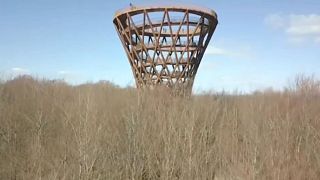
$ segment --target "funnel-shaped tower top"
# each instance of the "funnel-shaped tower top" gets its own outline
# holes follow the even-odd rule
[[[196,73],[207,46],[214,32],[218,22],[216,13],[212,10],[191,6],[158,6],[138,7],[130,5],[131,7],[116,12],[113,22],[126,52],[134,75],[137,87],[163,85],[180,89],[191,90]]]

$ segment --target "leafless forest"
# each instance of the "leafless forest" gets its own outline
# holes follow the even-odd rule
[[[269,90],[256,92],[249,95],[217,93],[205,93],[185,98],[181,96],[173,96],[165,90],[157,90],[140,92],[132,88],[120,88],[110,83],[103,82],[76,86],[71,86],[61,81],[38,80],[30,77],[20,77],[0,84],[0,179],[62,179],[66,180],[73,179],[180,179],[184,180],[201,179],[320,179],[320,82],[313,77],[299,76],[281,92]]]

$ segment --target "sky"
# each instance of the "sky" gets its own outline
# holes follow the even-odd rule
[[[249,92],[259,89],[271,88],[279,90],[287,86],[298,74],[313,75],[320,80],[320,0],[197,0],[183,1],[165,0],[160,3],[171,4],[189,4],[212,9],[217,12],[219,23],[203,58],[196,77],[193,89],[194,92],[208,91],[231,91]],[[128,7],[130,3],[137,5],[144,5],[159,4],[159,0],[134,0],[128,1],[86,0],[0,0],[0,78],[9,79],[22,74],[28,74],[38,78],[57,79],[63,79],[71,84],[76,84],[106,80],[110,81],[122,87],[134,86],[134,80],[129,63],[115,29],[112,21],[116,10]]]

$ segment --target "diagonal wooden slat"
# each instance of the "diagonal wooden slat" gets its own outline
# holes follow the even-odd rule
[[[143,48],[146,53],[147,57],[147,61],[148,60],[152,61],[152,59],[151,59],[147,49],[144,43],[145,42],[140,40],[142,39],[139,37],[138,38],[140,42],[141,48]],[[127,14],[127,18],[129,22],[131,22],[133,26],[132,29],[137,33],[135,34],[139,34],[139,32],[138,32],[134,22],[132,18],[132,17]],[[148,75],[149,80],[150,79],[152,78],[150,72]],[[142,64],[145,64],[143,63],[145,62],[141,61]]]
[[[144,80],[142,78],[142,73],[137,73],[140,72],[139,71],[135,65],[134,60],[135,58],[133,56],[134,53],[137,57],[138,56],[135,50],[132,50],[127,52],[127,53],[129,52],[129,56],[131,57],[130,59],[132,63],[135,68],[136,72],[139,76],[138,77],[139,82],[144,84]],[[123,31],[122,30],[123,34],[127,40],[129,43],[130,41],[131,48],[133,49],[133,44],[130,36],[129,38],[128,35],[124,29],[123,25],[120,23],[120,25],[119,23],[120,27]],[[142,67],[145,73],[146,71],[146,70],[144,66],[141,66],[141,69]],[[120,22],[120,21],[121,20],[117,19],[118,22]]]
[[[195,33],[199,27],[201,21],[203,21],[203,17],[202,15],[198,22],[196,27],[191,36],[192,37],[188,37],[188,42],[193,38]],[[198,53],[200,48],[204,48],[201,46],[203,45],[198,43],[198,45],[196,49],[197,54]],[[190,60],[193,59],[193,58],[195,54],[193,54],[193,56],[188,59],[189,61],[188,60],[188,65],[190,64]],[[190,48],[189,47],[189,42],[188,44],[184,51],[183,50],[183,54],[185,53],[186,49]],[[184,69],[181,74],[180,78],[184,75],[185,69]],[[206,33],[201,35],[204,37],[206,34]],[[189,33],[188,34],[189,36]],[[189,58],[189,55],[188,56]]]

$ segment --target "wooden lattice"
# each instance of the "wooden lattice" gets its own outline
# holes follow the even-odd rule
[[[126,52],[134,75],[137,87],[153,87],[157,85],[163,85],[169,87],[175,87],[191,90],[196,73],[207,46],[213,34],[218,22],[216,13],[214,11],[201,8],[187,7],[169,7],[165,6],[157,7],[135,7],[131,6],[130,8],[117,12],[114,18],[113,22]]]

